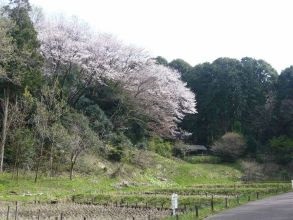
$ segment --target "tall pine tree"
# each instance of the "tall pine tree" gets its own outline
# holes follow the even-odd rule
[[[0,172],[3,171],[4,154],[6,142],[6,137],[9,130],[9,110],[10,102],[16,99],[17,93],[25,88],[29,89],[32,93],[36,93],[40,88],[42,80],[42,72],[43,60],[39,50],[40,45],[37,38],[37,33],[30,18],[29,14],[31,7],[28,0],[10,0],[9,4],[3,8],[3,12],[2,17],[9,20],[10,24],[5,33],[13,45],[10,59],[2,66],[2,73],[0,77],[2,101],[2,110],[3,114],[2,121],[2,132],[0,158]]]

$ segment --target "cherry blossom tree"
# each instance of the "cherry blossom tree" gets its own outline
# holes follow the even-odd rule
[[[85,89],[90,86],[97,86],[110,80],[123,89],[134,105],[133,110],[140,114],[145,116],[148,120],[147,124],[149,129],[157,133],[164,135],[170,134],[174,135],[177,127],[177,123],[187,114],[191,114],[196,112],[195,105],[195,95],[187,88],[185,83],[181,81],[181,77],[178,72],[165,66],[157,64],[153,59],[151,59],[148,53],[142,49],[126,45],[119,41],[111,35],[91,32],[89,27],[75,19],[67,21],[63,19],[56,22],[46,22],[39,27],[39,37],[41,44],[41,50],[47,62],[46,69],[46,74],[52,78],[60,80],[60,84],[63,85],[65,80],[72,72],[78,69],[80,81],[83,86],[72,87],[69,96],[69,103],[74,104],[82,96]]]
[[[128,73],[119,79],[123,82],[123,86],[135,102],[137,110],[149,117],[151,119],[148,124],[152,131],[160,134],[169,135],[167,134],[175,135],[177,124],[186,114],[192,114],[196,112],[195,105],[196,105],[195,96],[186,86],[186,84],[181,81],[180,74],[176,71],[162,65],[156,64],[153,60],[149,60],[140,70]]]

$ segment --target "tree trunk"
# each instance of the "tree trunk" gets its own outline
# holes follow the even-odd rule
[[[1,150],[0,159],[0,172],[4,172],[3,171],[4,153],[6,141],[7,131],[7,122],[8,118],[9,102],[9,89],[4,89],[4,98],[3,113],[3,117],[2,134]]]
[[[74,165],[72,161],[71,163],[70,170],[70,180],[72,180],[73,173],[73,169]]]
[[[70,172],[70,180],[72,180],[73,174],[73,169],[76,162],[77,156],[78,155],[73,155],[71,159]]]
[[[36,183],[38,178],[38,174],[40,165],[41,157],[42,157],[43,149],[44,142],[42,139],[41,148],[40,155],[37,161],[36,171],[35,174],[35,178],[34,182]]]
[[[53,146],[52,144],[50,151],[50,177],[53,177]]]
[[[17,162],[16,173],[16,177],[18,183],[19,175],[19,162]]]

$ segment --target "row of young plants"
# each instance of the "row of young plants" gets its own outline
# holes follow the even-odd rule
[[[193,186],[186,188],[233,188],[257,188],[274,187],[286,187],[290,186],[290,183],[286,182],[260,182],[258,183],[244,183],[226,184],[197,184]]]
[[[170,208],[171,204],[170,195],[173,193],[178,193],[180,200],[179,204],[185,209],[189,207],[203,207],[210,206],[212,202],[215,205],[225,203],[229,203],[229,201],[237,201],[244,200],[248,201],[271,195],[282,193],[291,190],[291,184],[273,184],[271,185],[266,185],[262,188],[258,187],[252,188],[253,187],[247,188],[246,187],[240,188],[208,188],[200,190],[192,188],[182,188],[156,189],[150,192],[134,193],[129,192],[121,194],[117,192],[113,193],[79,194],[72,196],[72,201],[78,203],[85,204],[108,205],[125,206],[143,208],[148,208],[152,207],[157,208]]]
[[[239,188],[241,187],[236,188],[234,187],[212,188],[174,188],[156,189],[152,191],[148,192],[144,192],[147,194],[170,194],[175,192],[182,195],[226,195],[232,195],[247,194],[251,194],[256,193],[265,194],[278,193],[285,192],[291,189],[291,187],[288,183],[287,185],[280,185],[273,187],[247,187]]]
[[[171,204],[170,195],[134,195],[128,194],[130,195],[108,194],[80,194],[72,196],[72,200],[74,202],[83,204],[106,205],[123,206],[143,208],[170,208]],[[201,196],[180,196],[180,205],[185,207],[190,206],[194,207],[195,206],[202,207],[210,204],[211,198],[215,203],[219,202],[223,202],[223,198],[218,197],[214,197],[208,196],[209,197]]]

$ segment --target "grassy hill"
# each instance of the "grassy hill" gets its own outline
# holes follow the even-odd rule
[[[146,151],[133,151],[129,160],[122,163],[112,163],[103,159],[95,157],[91,155],[84,155],[79,161],[77,165],[77,171],[72,181],[65,175],[50,177],[44,172],[37,183],[34,183],[33,173],[21,174],[18,180],[10,173],[5,173],[0,175],[0,200],[19,201],[23,200],[27,201],[32,200],[56,200],[54,199],[65,200],[70,199],[72,195],[77,194],[106,193],[113,193],[119,191],[124,192],[147,190],[172,187],[187,187],[199,184],[226,184],[238,182],[242,172],[233,164],[221,165],[223,164],[193,164],[174,158],[166,158],[152,152]]]

